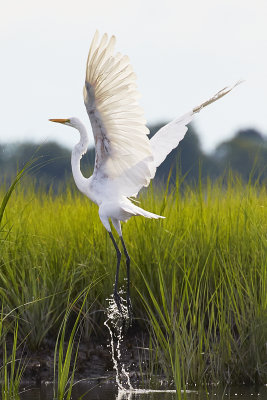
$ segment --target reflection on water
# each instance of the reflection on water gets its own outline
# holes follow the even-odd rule
[[[81,383],[73,387],[73,393],[72,400],[79,400],[80,397],[85,400],[172,400],[176,399],[176,394],[175,390],[147,390],[143,389],[123,390],[118,390],[116,385],[112,384],[106,384],[94,386],[91,384]],[[27,389],[22,392],[20,398],[22,400],[53,400],[53,384],[43,385],[40,388]],[[188,397],[188,399],[193,400],[200,399],[199,397]]]
[[[116,385],[109,384],[94,385],[91,383],[82,382],[74,386],[72,400],[78,400],[82,396],[82,400],[173,400],[177,399],[175,391],[169,390],[131,390],[118,390]],[[195,391],[188,391],[186,394],[186,400],[218,400],[225,399],[246,400],[256,398],[266,400],[267,398],[267,385],[257,390],[255,388],[239,387],[232,387],[229,389],[217,388],[209,392],[203,390]],[[20,400],[53,400],[53,384],[44,384],[39,388],[27,389],[21,392]]]

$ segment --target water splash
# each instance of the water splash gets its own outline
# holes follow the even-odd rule
[[[131,384],[130,379],[129,373],[126,368],[124,363],[122,361],[122,357],[121,346],[123,342],[124,332],[127,325],[129,319],[128,312],[126,304],[126,300],[122,296],[123,293],[121,289],[120,294],[122,302],[121,305],[121,312],[119,312],[118,308],[114,300],[113,295],[111,298],[107,299],[109,304],[107,310],[107,319],[103,324],[109,329],[110,339],[111,353],[114,369],[116,373],[116,382],[118,386],[119,391],[124,392],[128,390],[134,390]]]
[[[130,323],[126,301],[122,296],[124,294],[122,290],[119,292],[122,301],[121,306],[121,312],[118,311],[118,308],[114,300],[113,296],[108,299],[107,300],[109,304],[107,310],[107,320],[103,323],[108,329],[110,336],[110,344],[113,366],[116,373],[116,383],[118,387],[118,392],[116,400],[134,400],[140,395],[155,393],[169,393],[176,394],[176,390],[164,390],[142,389],[137,389],[132,386],[129,373],[122,359],[122,345],[125,333]],[[198,392],[186,390],[187,393],[196,393]],[[183,389],[180,393],[184,393]]]

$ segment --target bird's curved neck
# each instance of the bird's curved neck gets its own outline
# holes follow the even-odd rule
[[[89,142],[88,135],[85,126],[80,122],[79,126],[77,126],[77,128],[80,134],[80,140],[75,146],[72,151],[71,163],[73,176],[76,184],[79,190],[83,192],[84,192],[87,181],[87,177],[86,179],[81,172],[80,167],[80,161],[82,157],[87,151],[88,146]]]

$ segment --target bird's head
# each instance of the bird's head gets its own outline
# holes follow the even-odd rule
[[[81,123],[80,122],[78,119],[73,117],[74,118],[62,119],[49,119],[49,121],[59,123],[76,128],[77,129],[78,129]]]

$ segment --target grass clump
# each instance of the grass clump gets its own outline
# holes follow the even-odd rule
[[[266,342],[267,338],[267,240],[266,189],[254,186],[244,187],[236,183],[227,188],[207,186],[205,192],[188,189],[186,195],[177,201],[172,195],[172,206],[165,209],[168,220],[168,233],[162,234],[160,245],[159,238],[152,235],[146,235],[156,252],[160,252],[154,271],[146,269],[137,261],[140,266],[139,273],[145,284],[145,288],[137,288],[147,312],[154,341],[154,346],[165,374],[176,381],[176,386],[182,389],[187,384],[220,383],[265,383],[267,376]]]
[[[64,318],[60,327],[56,342],[54,356],[54,398],[58,400],[67,400],[71,399],[73,385],[74,383],[75,371],[79,347],[79,340],[76,336],[81,332],[81,326],[84,319],[83,312],[90,289],[98,282],[92,282],[89,286],[78,295],[71,304],[68,304]],[[67,331],[70,325],[69,320],[72,315],[75,308],[79,309],[69,334],[67,336]],[[78,303],[82,300],[81,304]]]
[[[21,358],[17,358],[18,334],[18,322],[16,322],[14,327],[13,342],[12,350],[10,355],[8,355],[7,350],[6,337],[2,335],[3,314],[1,315],[0,328],[0,332],[3,349],[3,363],[0,368],[1,390],[2,400],[14,400],[19,399],[19,391],[21,382],[25,367],[25,361]]]

